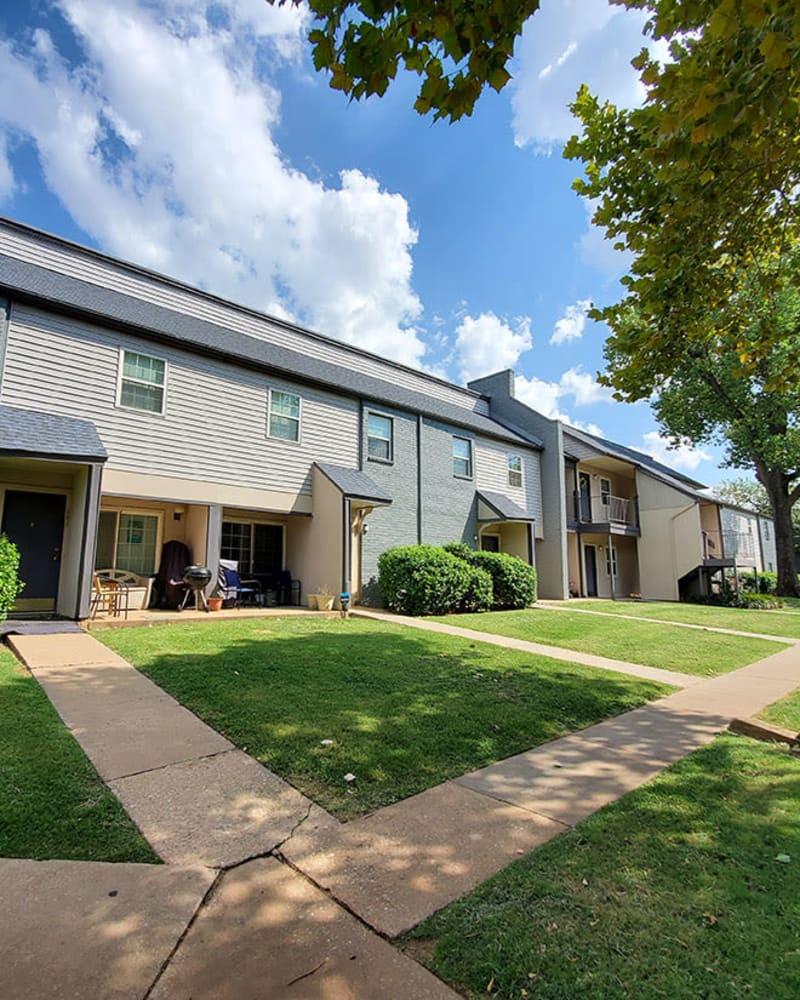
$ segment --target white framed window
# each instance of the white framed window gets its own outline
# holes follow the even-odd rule
[[[138,410],[158,414],[164,414],[167,371],[166,361],[149,355],[123,349],[120,353],[117,400],[117,405],[124,408]]]
[[[298,442],[300,434],[300,399],[298,395],[280,390],[270,389],[268,396],[268,406],[267,433],[269,437],[289,441]]]
[[[611,483],[609,479],[600,477],[600,486],[601,500],[602,504],[607,506],[610,504],[611,490]]]
[[[367,420],[367,453],[369,459],[387,462],[393,462],[393,420],[388,417],[374,413],[368,413]]]
[[[453,436],[452,442],[453,475],[460,478],[472,478],[472,443],[470,439]]]
[[[514,487],[521,488],[523,484],[522,458],[519,454],[508,453],[508,482],[509,486]]]
[[[95,565],[96,569],[115,569],[126,570],[141,576],[149,576],[156,572],[160,550],[162,518],[160,512],[128,510],[102,510],[99,516],[98,532]]]
[[[613,544],[609,544],[606,549],[606,567],[607,575],[614,577],[617,577],[617,555],[616,550]]]

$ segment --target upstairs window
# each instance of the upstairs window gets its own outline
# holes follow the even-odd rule
[[[611,490],[611,484],[609,479],[605,478],[600,478],[600,484],[601,500],[602,504],[607,506],[610,504]]]
[[[462,478],[472,478],[472,442],[468,439],[453,436],[452,443],[453,475]]]
[[[388,462],[393,462],[393,419],[369,412],[367,420],[367,442],[368,458]]]
[[[166,372],[166,361],[131,351],[122,351],[118,397],[118,406],[160,414],[164,412]]]
[[[522,459],[520,455],[508,453],[508,486],[521,488],[523,484]]]
[[[268,410],[268,437],[295,442],[299,441],[300,415],[300,397],[291,393],[271,389],[269,393]]]

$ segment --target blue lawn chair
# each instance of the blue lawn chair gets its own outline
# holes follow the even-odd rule
[[[220,594],[226,607],[236,607],[244,604],[261,605],[262,601],[262,589],[260,583],[256,580],[241,580],[238,570],[238,562],[234,560],[219,559],[218,588]]]

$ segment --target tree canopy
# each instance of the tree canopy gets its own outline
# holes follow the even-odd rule
[[[646,398],[695,345],[714,346],[714,337],[723,336],[726,350],[732,341],[745,375],[754,373],[758,362],[785,332],[774,307],[778,291],[796,278],[788,251],[800,241],[798,206],[800,159],[797,126],[800,115],[800,15],[795,0],[663,0],[652,4],[654,35],[671,39],[672,62],[660,66],[643,51],[635,62],[649,91],[643,107],[624,111],[600,100],[583,87],[572,107],[584,129],[567,144],[564,155],[584,162],[584,175],[575,185],[578,192],[598,202],[594,220],[618,246],[634,254],[630,272],[622,281],[627,294],[617,303],[595,311],[595,318],[605,320],[611,329],[616,365],[606,376],[623,400]],[[796,367],[787,356],[781,366],[771,357],[769,383],[778,388],[798,379]],[[755,295],[759,302],[757,331],[750,315]],[[642,323],[630,323],[631,306]]]
[[[774,310],[781,335],[768,353],[762,353],[749,375],[744,375],[739,356],[739,344],[758,334],[757,308],[753,307],[754,321],[734,337],[724,333],[728,321],[724,309],[710,317],[709,326],[718,321],[713,348],[706,344],[695,344],[675,368],[671,377],[663,383],[652,407],[662,428],[676,441],[715,442],[725,446],[726,464],[737,468],[751,468],[766,494],[775,523],[779,594],[797,594],[797,577],[794,569],[792,511],[800,498],[800,386],[795,385],[779,390],[772,387],[774,370],[781,371],[800,356],[800,292],[792,288],[778,294]],[[613,367],[618,346],[609,341],[605,349]],[[633,320],[634,325],[641,327],[640,320]]]

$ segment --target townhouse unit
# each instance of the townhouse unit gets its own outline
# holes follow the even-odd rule
[[[561,599],[573,596],[617,598],[637,595],[647,599],[676,600],[709,593],[726,570],[756,565],[766,569],[757,544],[759,535],[773,538],[770,562],[774,564],[774,533],[770,519],[747,514],[753,523],[743,528],[733,517],[744,518],[746,512],[736,512],[703,493],[704,485],[637,451],[603,439],[538,413],[514,397],[514,372],[507,370],[470,382],[470,387],[483,394],[495,419],[506,420],[535,434],[542,442],[543,535],[537,558],[540,597]]]
[[[765,572],[775,572],[777,563],[775,545],[774,527],[772,519],[740,506],[725,502],[720,504],[723,545],[725,552],[735,559],[737,569],[746,571]]]
[[[164,542],[181,541],[192,559],[215,572],[220,558],[235,559],[243,576],[267,577],[286,570],[309,590],[349,591],[357,599],[376,601],[377,558],[390,545],[461,540],[473,546],[509,552],[533,563],[544,541],[541,472],[542,443],[535,432],[498,416],[481,392],[463,388],[7,219],[0,221],[0,528],[20,546],[24,587],[17,609],[81,618],[87,616],[95,568],[125,569],[146,579],[157,570]]]

